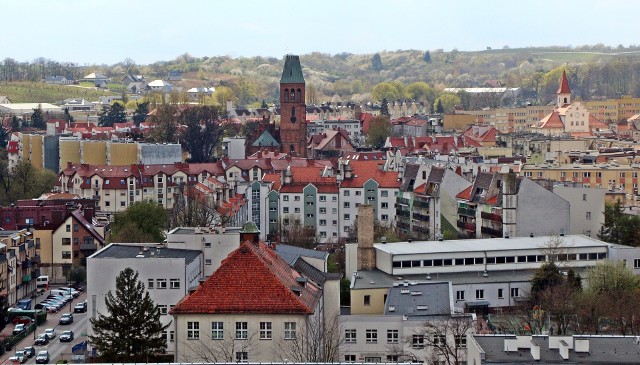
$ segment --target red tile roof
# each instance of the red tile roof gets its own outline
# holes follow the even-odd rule
[[[401,184],[396,171],[382,171],[379,167],[385,163],[381,161],[363,161],[351,160],[349,163],[352,169],[352,177],[348,179],[344,179],[341,185],[344,188],[361,188],[364,186],[365,182],[371,179],[375,180],[381,188],[399,188]]]
[[[564,129],[564,123],[563,123],[559,113],[557,110],[551,113],[544,118],[539,122],[539,128],[548,129]]]
[[[470,185],[470,186],[462,191],[456,195],[456,198],[466,200],[470,200],[471,198],[471,192],[473,188],[473,185]]]
[[[559,87],[557,91],[558,94],[563,94],[568,93],[570,94],[571,92],[566,74],[566,71],[563,70],[563,72],[561,82]]]
[[[304,286],[296,280],[302,276],[262,242],[257,245],[245,241],[223,261],[220,267],[202,284],[192,293],[183,298],[172,310],[172,314],[190,314],[195,313],[210,314],[312,314],[320,296],[320,289],[308,280]],[[300,295],[296,294],[292,288],[299,290]]]

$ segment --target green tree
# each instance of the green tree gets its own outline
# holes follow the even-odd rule
[[[84,267],[80,266],[75,266],[70,269],[68,276],[68,281],[77,284],[84,283],[86,280],[86,270]]]
[[[209,162],[213,157],[213,152],[218,145],[223,134],[223,129],[221,126],[219,118],[220,107],[212,106],[199,106],[186,109],[182,114],[181,120],[183,125],[187,127],[181,134],[180,138],[183,148],[191,154],[190,161],[196,163]]]
[[[391,126],[390,122],[388,118],[384,116],[378,116],[373,119],[370,124],[366,140],[367,144],[372,146],[375,148],[381,148],[384,144],[391,133]]]
[[[218,86],[215,90],[212,96],[217,101],[218,105],[222,106],[226,111],[226,105],[227,101],[235,102],[236,98],[234,91],[230,88],[226,86]]]
[[[401,91],[398,89],[398,85],[393,83],[387,82],[383,82],[374,86],[372,90],[372,100],[381,100],[385,99],[390,100],[396,100],[402,97]]]
[[[10,124],[12,133],[20,130],[21,128],[21,123],[22,125],[21,119],[14,115],[11,119]]]
[[[106,296],[105,303],[108,314],[98,313],[97,317],[90,320],[94,334],[89,336],[89,340],[94,348],[96,348],[103,361],[110,362],[148,362],[149,358],[164,351],[167,342],[163,337],[163,331],[168,328],[169,324],[163,326],[160,321],[160,309],[154,303],[144,286],[138,278],[138,273],[130,268],[125,268],[116,278],[115,296],[110,289]]]
[[[408,98],[417,101],[425,101],[432,102],[435,98],[435,90],[428,85],[427,83],[423,82],[415,82],[408,85],[405,90],[405,93]]]
[[[445,112],[444,111],[444,110],[441,99],[439,98],[434,102],[435,106],[435,112],[440,114]]]
[[[381,71],[384,67],[381,58],[381,56],[377,53],[373,55],[371,60],[372,68],[377,71]]]
[[[46,121],[40,104],[39,103],[38,108],[32,110],[34,111],[31,117],[31,127],[38,129],[46,129]]]
[[[431,63],[431,56],[429,51],[428,49],[425,53],[423,58],[424,62],[429,63]]]
[[[132,119],[136,126],[137,127],[146,120],[148,112],[149,112],[149,101],[143,101],[145,102],[138,103],[136,109],[133,114]]]
[[[390,117],[390,113],[388,107],[388,102],[386,98],[384,99],[383,99],[381,104],[380,115],[388,117]]]
[[[151,130],[146,138],[151,142],[160,143],[175,143],[178,139],[178,127],[177,122],[180,117],[180,111],[175,105],[169,104],[164,104],[157,107],[157,113],[151,117],[151,122],[156,124],[156,127]]]
[[[598,238],[606,242],[631,246],[635,247],[640,246],[640,217],[624,214],[624,208],[620,200],[617,200],[616,203],[609,203],[605,204],[605,209],[604,213],[605,217],[605,221],[598,236]]]
[[[167,219],[166,210],[159,204],[149,200],[146,201],[136,202],[132,204],[124,211],[116,213],[114,220],[111,226],[111,233],[110,242],[162,242],[165,237],[163,232]]]
[[[551,287],[555,286],[559,284],[563,281],[563,277],[559,270],[557,266],[554,262],[547,262],[537,269],[531,282],[531,291],[530,293],[531,299],[534,303],[538,303],[540,295],[542,292]]]
[[[119,102],[114,102],[111,106],[103,108],[99,115],[98,121],[100,126],[105,127],[112,127],[116,123],[121,123],[126,121],[126,115],[124,105]]]
[[[436,113],[442,113],[438,109],[438,102],[442,108],[439,109],[446,113],[454,113],[455,107],[461,103],[461,99],[457,95],[449,93],[442,93],[436,101]]]
[[[74,121],[74,119],[72,115],[70,114],[69,109],[70,108],[65,108],[64,111],[64,116],[63,114],[64,120],[68,123],[73,123]]]

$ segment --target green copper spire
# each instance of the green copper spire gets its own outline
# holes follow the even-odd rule
[[[284,67],[280,83],[305,83],[305,82],[300,63],[299,56],[295,55],[286,55]]]

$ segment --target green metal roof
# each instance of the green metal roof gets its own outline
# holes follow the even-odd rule
[[[251,221],[247,221],[243,226],[240,232],[241,233],[260,233],[260,232],[255,223]]]
[[[280,145],[274,137],[266,130],[252,143],[253,148],[254,147],[266,147],[275,146],[279,147]]]
[[[279,83],[305,83],[305,82],[300,63],[299,56],[295,55],[286,55],[285,62],[281,79]]]

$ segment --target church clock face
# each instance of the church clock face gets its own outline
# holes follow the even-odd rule
[[[290,119],[291,123],[295,123],[297,120],[296,116],[292,116]]]

